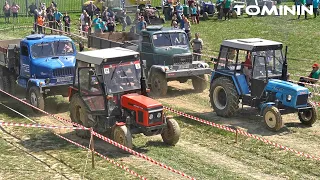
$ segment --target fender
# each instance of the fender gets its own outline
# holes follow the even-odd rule
[[[263,116],[263,111],[264,111],[266,107],[270,107],[275,105],[275,103],[273,102],[266,102],[268,103],[264,103],[260,104],[259,109],[260,107],[260,115]]]
[[[150,83],[151,77],[150,79],[151,75],[152,73],[153,75],[153,72],[157,71],[157,70],[162,72],[165,73],[167,67],[168,70],[170,68],[167,66],[158,65],[154,65],[150,67],[150,71],[149,69],[147,80],[148,78],[148,83]]]
[[[214,71],[212,71],[212,73],[210,87],[211,89],[211,85],[216,78],[222,76],[220,75],[225,76],[232,78],[232,82],[233,81],[235,86],[238,93],[238,95],[242,95],[243,94],[237,79],[234,75],[232,72],[232,74],[227,72],[223,72],[219,71],[220,72]]]

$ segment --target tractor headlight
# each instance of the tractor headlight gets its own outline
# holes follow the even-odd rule
[[[161,117],[161,113],[159,113],[161,112],[157,113],[157,118],[160,118]]]
[[[153,118],[153,114],[150,114],[149,117],[150,120],[154,119]]]
[[[290,101],[291,101],[292,96],[291,95],[287,95],[287,100]]]

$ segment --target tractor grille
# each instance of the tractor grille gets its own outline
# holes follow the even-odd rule
[[[306,105],[308,100],[308,94],[303,94],[305,95],[298,95],[296,103],[296,106],[302,105]]]
[[[150,114],[148,115],[153,114],[153,119],[150,120],[149,118],[149,123],[147,124],[151,125],[157,123],[162,122],[162,114],[160,118],[157,117],[158,112],[159,113],[162,113],[162,111],[160,111],[156,112],[148,113]]]
[[[67,68],[54,69],[53,71],[53,75],[54,77],[65,76],[72,76],[73,74],[73,68],[69,67],[65,67]]]
[[[176,65],[182,65],[192,63],[192,55],[188,56],[177,56],[173,58],[173,64]]]

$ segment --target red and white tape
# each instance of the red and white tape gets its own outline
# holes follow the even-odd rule
[[[192,177],[187,175],[184,173],[174,169],[162,163],[156,161],[151,158],[146,156],[120,144],[104,136],[93,131],[92,130],[93,135],[94,135],[102,139],[111,144],[124,150],[137,156],[147,160],[162,167],[180,175],[187,178],[195,180],[196,179]],[[42,112],[47,115],[52,117],[60,121],[68,122],[78,127],[85,128],[87,128],[81,125],[70,121],[55,115],[51,114],[32,105],[10,94],[0,89],[0,93],[1,92],[19,101],[20,102],[24,103],[24,104]]]
[[[90,130],[90,128],[82,127],[78,127],[62,126],[47,125],[35,124],[25,124],[21,123],[7,122],[0,121],[0,126],[7,126],[24,127],[32,127],[37,128],[54,129],[68,129],[73,130],[77,129],[86,130]]]
[[[320,157],[316,157],[303,152],[298,151],[279,144],[275,143],[263,138],[246,132],[238,129],[236,130],[230,128],[222,125],[216,124],[212,122],[207,121],[197,117],[181,112],[175,110],[169,107],[163,107],[166,109],[174,113],[188,118],[194,120],[198,121],[205,124],[210,125],[214,127],[235,133],[237,132],[249,137],[256,139],[263,142],[285,150],[288,151],[290,151],[308,158],[313,159],[320,161]]]
[[[100,134],[93,131],[93,135],[119,148],[132,154],[142,158],[162,167],[173,172],[189,179],[195,180],[196,179],[192,177],[187,175],[184,173],[174,169],[173,168],[162,163],[158,162],[155,160],[143,154],[137,152],[131,149],[116,142]]]
[[[143,180],[147,180],[148,179],[140,175],[126,167],[103,155],[95,151],[93,151],[94,153],[98,155],[102,158],[119,167],[123,169],[133,175]],[[89,148],[82,145],[67,138],[56,133],[54,133],[54,134],[63,139],[77,146],[87,150],[90,151],[92,151]]]

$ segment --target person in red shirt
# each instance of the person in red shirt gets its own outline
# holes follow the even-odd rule
[[[252,67],[251,54],[249,51],[247,54],[246,60],[243,65],[244,66],[243,71],[246,77],[247,82],[250,86],[250,80],[252,77],[251,78],[252,71]]]

